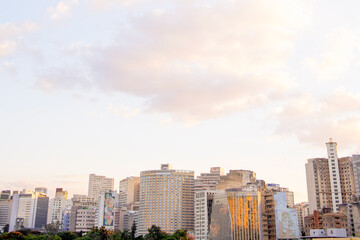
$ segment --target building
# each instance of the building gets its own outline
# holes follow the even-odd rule
[[[87,232],[91,230],[95,225],[96,211],[98,204],[93,198],[89,197],[86,195],[81,195],[75,194],[72,199],[72,204],[73,204],[70,211],[69,230],[75,232],[81,232],[79,231]]]
[[[114,189],[114,179],[112,178],[106,178],[105,176],[101,176],[93,174],[90,174],[89,177],[88,196],[96,201],[97,201],[99,197],[101,192],[113,191]]]
[[[268,190],[270,190],[278,192],[285,192],[287,201],[287,205],[289,208],[293,208],[295,204],[294,203],[294,192],[288,190],[290,189],[284,187],[280,187],[280,185],[278,184],[270,183],[265,185]]]
[[[348,227],[347,231],[350,237],[351,236],[360,235],[360,197],[356,195],[351,203],[346,203],[339,205],[339,212],[342,213],[347,216],[348,222]]]
[[[153,225],[157,225],[164,231],[171,234],[180,229],[191,231],[194,229],[194,171],[178,170],[173,170],[169,164],[162,164],[160,170],[156,170],[142,171],[140,175],[140,198],[139,221],[138,233],[143,235],[147,233],[147,229]]]
[[[201,240],[208,239],[209,229],[211,221],[212,203],[214,194],[217,192],[215,191],[220,180],[220,176],[224,176],[224,169],[220,167],[211,167],[210,172],[208,173],[202,173],[196,178],[194,182],[195,196],[195,205],[194,209],[195,223],[194,221],[195,238]]]
[[[209,232],[211,223],[211,219],[213,200],[215,195],[217,191],[215,190],[202,190],[204,191],[199,191],[195,192],[195,210],[194,208],[195,222],[194,226],[195,230],[195,239],[200,240],[207,240],[209,236]]]
[[[301,235],[305,236],[304,218],[308,215],[310,214],[309,209],[309,204],[306,202],[301,202],[303,203],[295,204],[294,208],[297,212],[298,214],[298,218],[299,228]]]
[[[96,209],[95,207],[79,206],[74,206],[74,204],[71,208],[69,230],[73,232],[87,232],[91,230],[95,225],[95,221]]]
[[[104,226],[106,229],[110,230],[114,230],[115,224],[115,209],[117,208],[118,204],[118,199],[119,199],[118,195],[116,191],[109,191],[107,192],[101,192],[96,211],[95,224],[95,226],[100,228],[100,227]]]
[[[51,198],[49,204],[49,208],[47,220],[48,225],[50,223],[63,222],[63,215],[65,210],[68,206],[72,206],[72,201],[69,199],[67,199],[68,195],[67,191],[63,191],[63,189],[61,188],[57,188],[56,191],[55,198]]]
[[[139,202],[140,188],[140,178],[138,177],[129,177],[120,181],[119,186],[119,207],[126,207],[130,204],[137,202]]]
[[[356,194],[360,196],[360,155],[358,154],[352,156],[353,160],[352,162],[353,166],[353,170],[354,176],[355,186]]]
[[[5,190],[1,192],[0,197],[0,230],[1,230],[10,222],[11,206],[12,206],[11,191],[9,190]]]
[[[310,214],[304,218],[305,232],[305,236],[310,236],[310,231],[313,229],[323,229],[325,233],[329,229],[346,229],[348,228],[347,223],[347,216],[341,213],[333,213],[330,208],[325,208],[321,211],[319,211],[315,210],[313,214]]]
[[[243,191],[240,189],[230,189],[226,190],[220,190],[215,193],[212,211],[209,238],[211,240],[253,240],[262,240],[262,215],[260,203],[261,203],[261,195],[260,191]]]
[[[126,230],[131,231],[131,229],[135,223],[135,226],[138,226],[138,211],[126,211],[124,215],[123,230]]]
[[[223,190],[235,188],[241,188],[248,184],[249,183],[256,183],[256,175],[253,171],[247,170],[230,170],[226,175],[220,176],[220,180],[216,188],[218,190]]]
[[[44,195],[47,195],[47,188],[43,187],[36,187],[35,190],[35,192],[40,193]]]
[[[298,215],[296,210],[288,206],[287,196],[286,192],[278,192],[274,190],[264,189],[261,194],[262,199],[261,203],[262,221],[262,239],[265,240],[288,239],[298,239],[300,235],[298,220]]]
[[[39,192],[35,192],[27,190],[23,190],[20,194],[14,194],[12,203],[10,219],[9,226],[9,231],[18,230],[14,227],[19,225],[16,223],[23,220],[22,225],[24,228],[35,229],[39,229],[43,228],[46,224],[47,220],[48,207],[49,203],[49,198],[45,195]]]
[[[72,205],[68,205],[63,212],[62,230],[65,231],[69,231],[70,229],[70,225],[71,211]]]
[[[331,208],[334,212],[338,212],[340,204],[349,202],[355,193],[355,184],[352,159],[351,157],[338,158],[337,149],[337,143],[330,140],[327,144],[326,142],[328,157],[328,159],[324,158],[317,158],[309,159],[305,166],[306,168],[306,172],[308,195],[310,212],[311,212],[325,208]]]
[[[201,173],[194,181],[194,188],[195,192],[201,191],[204,190],[215,190],[220,180],[220,176],[224,176],[224,169],[220,167],[211,167],[210,172],[208,173]]]

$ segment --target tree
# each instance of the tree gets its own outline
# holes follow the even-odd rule
[[[136,229],[136,225],[134,220],[132,227],[131,228],[131,239],[134,240],[135,240]]]
[[[74,233],[69,231],[66,231],[58,233],[58,236],[61,237],[62,240],[73,240],[77,238],[78,237],[77,234]]]
[[[148,234],[145,235],[145,239],[148,240],[160,240],[166,237],[167,235],[166,233],[162,232],[160,227],[153,225],[152,224],[151,228],[148,229]]]
[[[57,221],[58,222],[54,222],[46,225],[45,228],[48,233],[56,235],[58,232],[60,228],[60,227],[62,224],[61,222]]]

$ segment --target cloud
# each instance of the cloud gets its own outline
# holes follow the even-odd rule
[[[144,99],[145,112],[170,114],[176,120],[191,122],[212,118],[262,105],[283,98],[296,85],[294,78],[286,72],[286,61],[293,52],[298,30],[308,23],[309,16],[301,1],[284,1],[280,0],[270,3],[266,1],[218,1],[208,4],[201,1],[176,1],[170,6],[161,1],[137,1],[137,10],[127,9],[127,20],[118,26],[118,33],[113,45],[103,46],[83,46],[76,44],[72,46],[73,56],[80,57],[87,67],[95,86],[105,91],[111,91],[133,95]],[[63,88],[61,81],[52,81],[51,88]],[[155,9],[151,3],[157,3]]]
[[[355,58],[356,51],[360,50],[359,49],[358,44],[360,40],[359,30],[336,29],[326,36],[324,42],[324,53],[320,57],[316,58],[309,58],[305,60],[305,65],[310,68],[317,77],[319,81],[329,81],[337,79],[347,72],[350,68]]]
[[[55,8],[51,7],[48,10],[50,17],[53,20],[58,20],[66,18],[70,13],[72,9],[78,2],[78,0],[63,0],[65,1],[60,1]]]
[[[17,24],[8,22],[10,23],[6,23],[0,24],[0,58],[3,57],[7,57],[14,53],[18,50],[19,45],[21,45],[23,41],[23,38],[24,34],[31,33],[39,29],[39,28],[35,23],[31,22],[26,22]]]
[[[348,91],[345,89],[335,89],[331,94],[322,97],[316,98],[309,95],[300,95],[290,101],[276,111],[275,115],[278,121],[278,125],[276,128],[276,134],[286,136],[292,135],[298,138],[302,142],[317,145],[322,144],[331,137],[335,140],[341,143],[344,148],[360,150],[357,145],[360,140],[360,92],[356,93]]]
[[[114,115],[118,116],[122,116],[126,118],[134,117],[135,116],[139,113],[139,109],[130,109],[129,107],[122,105],[119,106],[121,107],[115,107],[111,104],[109,104],[108,109],[108,111],[112,112]]]
[[[38,75],[37,80],[34,87],[48,93],[61,89],[64,90],[71,89],[77,87],[88,89],[91,87],[90,83],[86,81],[87,77],[86,73],[82,71],[79,72],[76,68],[67,67],[69,68],[51,68]]]

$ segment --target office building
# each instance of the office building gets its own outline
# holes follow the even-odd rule
[[[298,218],[299,228],[301,235],[305,235],[304,218],[308,215],[310,214],[309,208],[309,204],[306,202],[302,202],[298,204],[295,204],[294,207],[295,211],[296,210],[298,214]]]
[[[21,221],[24,228],[36,229],[40,229],[46,225],[49,201],[48,197],[40,192],[35,192],[27,190],[23,190],[20,194],[14,194],[13,197],[9,227],[9,231],[17,230],[14,226],[18,226],[17,222]]]
[[[305,217],[304,221],[305,229],[305,234],[306,236],[310,236],[310,231],[313,229],[323,229],[325,233],[329,229],[346,229],[346,231],[348,227],[347,224],[347,218],[345,214],[341,213],[335,213],[331,212],[331,208],[325,208],[321,211],[319,211],[315,210],[313,214],[309,214],[309,215]]]
[[[353,166],[354,180],[355,184],[355,188],[356,194],[360,196],[360,155],[358,154],[352,156],[353,161],[352,162]]]
[[[340,204],[350,202],[355,192],[355,184],[352,158],[348,157],[338,158],[337,149],[337,143],[330,140],[327,144],[326,142],[328,157],[328,159],[324,158],[317,158],[309,159],[305,166],[306,168],[306,172],[308,195],[310,212],[324,208],[331,208],[334,212],[338,212]]]
[[[0,231],[10,222],[11,206],[12,206],[11,191],[9,190],[5,190],[1,192],[0,197]]]
[[[107,178],[104,176],[99,176],[94,174],[90,174],[89,177],[88,196],[96,201],[98,201],[98,199],[100,195],[101,192],[113,191],[114,189],[114,179],[112,178]]]
[[[180,229],[191,231],[194,229],[194,171],[178,170],[173,170],[169,164],[162,164],[160,170],[156,170],[142,171],[140,175],[140,202],[139,219],[138,234],[147,234],[147,229],[154,225],[159,226],[164,231],[171,234]]]
[[[220,180],[218,184],[217,185],[216,190],[223,190],[235,188],[241,188],[245,186],[249,183],[256,183],[256,176],[255,172],[248,170],[231,170],[225,175],[220,176]]]
[[[261,240],[262,236],[261,226],[262,224],[262,216],[260,202],[261,204],[261,193],[258,191],[243,191],[240,189],[229,189],[227,190],[220,190],[215,193],[212,211],[209,238],[211,240]]]
[[[72,201],[69,199],[67,199],[68,195],[67,191],[63,191],[63,189],[61,188],[57,188],[56,191],[55,198],[51,198],[50,200],[47,221],[48,225],[50,223],[62,222],[63,220],[63,215],[65,210],[67,206],[72,206]]]
[[[137,202],[139,202],[140,188],[140,178],[138,177],[129,177],[120,181],[119,186],[119,207],[126,207],[130,204]]]
[[[294,206],[294,192],[290,191],[289,190],[289,189],[284,187],[280,187],[280,185],[278,184],[270,183],[265,185],[268,190],[272,191],[281,192],[285,192],[287,201],[287,205],[289,208],[293,208]]]
[[[109,191],[107,192],[101,192],[99,200],[97,205],[95,221],[95,226],[100,228],[100,227],[104,226],[106,230],[107,229],[110,230],[114,230],[115,220],[115,209],[117,208],[118,204],[118,195],[116,191]]]
[[[95,225],[96,211],[98,204],[99,203],[86,195],[81,195],[75,194],[72,199],[73,205],[71,208],[69,226],[69,230],[75,232],[81,232],[79,231],[87,232],[91,230]]]
[[[220,167],[211,167],[210,172],[208,173],[201,173],[194,181],[194,188],[195,192],[205,190],[215,190],[220,180],[220,176],[224,176],[224,169]]]
[[[290,208],[288,204],[286,192],[278,192],[274,190],[264,189],[261,194],[262,199],[261,203],[262,221],[262,239],[265,240],[290,239],[298,239],[300,235],[298,220],[298,216],[297,212],[294,208]]]
[[[215,195],[217,191],[215,190],[201,190],[203,191],[199,191],[195,192],[195,214],[194,212],[195,217],[195,221],[194,225],[195,231],[195,239],[200,240],[207,240],[209,236],[209,232],[211,223],[211,219],[213,200]]]
[[[349,235],[349,236],[353,236],[360,235],[360,196],[354,196],[351,202],[349,203],[344,203],[340,205],[339,206],[339,212],[347,216],[347,224],[348,228],[347,231]]]

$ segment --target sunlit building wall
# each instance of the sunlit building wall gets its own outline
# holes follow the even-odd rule
[[[213,240],[262,240],[262,228],[261,199],[261,193],[258,191],[244,191],[237,189],[229,189],[225,191],[218,191],[214,198],[213,208],[211,218],[209,239]]]
[[[191,231],[194,229],[194,172],[185,170],[173,170],[169,164],[161,164],[161,170],[156,170],[142,171],[140,175],[140,201],[138,234],[146,234],[148,229],[153,225],[157,225],[164,231],[171,234],[180,229]]]

